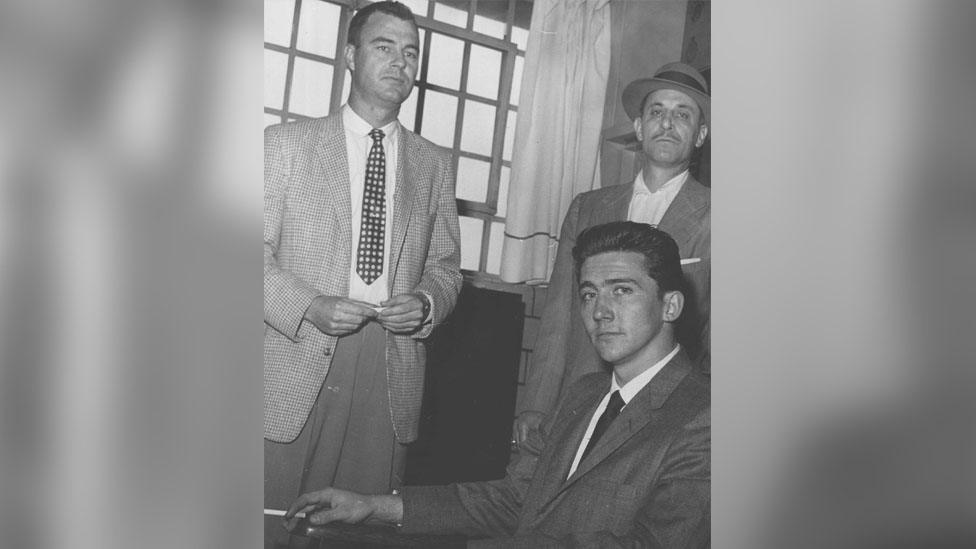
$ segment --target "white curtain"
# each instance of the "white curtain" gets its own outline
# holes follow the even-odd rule
[[[576,194],[599,187],[599,148],[611,50],[611,17],[609,0],[536,0],[530,26],[516,128],[500,276],[504,281],[538,283],[548,280],[555,258],[558,234],[562,219]]]

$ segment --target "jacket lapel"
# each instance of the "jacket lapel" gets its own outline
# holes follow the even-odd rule
[[[657,411],[664,404],[675,389],[691,370],[691,365],[683,351],[679,351],[669,364],[664,367],[624,408],[619,416],[612,423],[602,438],[589,454],[580,463],[576,471],[560,488],[560,492],[568,488],[618,449],[628,440],[649,424],[657,415]],[[581,437],[577,440],[577,446]]]
[[[348,160],[344,131],[341,114],[337,114],[324,119],[324,124],[318,140],[316,159],[322,173],[317,175],[315,179],[320,180],[325,190],[326,201],[333,207],[340,233],[334,242],[351,243],[351,205]],[[352,252],[349,248],[343,257],[349,256]]]
[[[548,456],[540,460],[540,467],[545,466],[546,475],[540,490],[540,503],[545,503],[552,500],[559,492],[565,482],[576,453],[590,421],[594,409],[606,393],[610,385],[608,377],[606,383],[595,385],[592,389],[569,408],[565,420],[558,425],[554,425],[552,431],[548,437],[551,450],[547,450]]]
[[[696,216],[697,212],[707,206],[707,190],[690,175],[670,205],[659,223],[658,228],[668,233],[676,242],[681,250],[687,248],[684,244],[694,236],[695,224],[688,223],[688,219]]]
[[[612,190],[606,193],[603,199],[601,207],[596,210],[597,216],[594,224],[600,224],[627,219],[630,201],[633,194],[634,182],[629,184],[621,185],[615,185],[608,188]]]
[[[391,237],[391,249],[390,253],[391,269],[388,282],[391,298],[394,294],[394,285],[402,248],[410,221],[412,217],[413,199],[417,194],[415,188],[418,173],[417,158],[409,132],[401,125],[399,129],[400,134],[399,139],[396,172],[396,188],[394,196],[394,213]]]

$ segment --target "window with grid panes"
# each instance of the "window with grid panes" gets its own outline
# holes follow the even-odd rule
[[[476,276],[499,274],[506,204],[518,100],[532,7],[532,0],[401,0],[414,12],[420,32],[421,59],[414,91],[401,107],[399,118],[401,125],[452,151],[457,175],[457,195],[462,244],[461,269]],[[356,7],[369,3],[361,0],[265,0],[265,108],[266,124],[324,116],[339,109],[349,95],[349,78],[342,55],[349,21]]]

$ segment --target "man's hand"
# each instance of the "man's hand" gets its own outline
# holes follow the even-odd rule
[[[384,329],[396,334],[408,334],[419,330],[425,320],[423,316],[423,301],[418,293],[409,293],[396,296],[380,304],[384,308],[379,314],[376,319]]]
[[[377,314],[372,305],[365,302],[345,298],[321,295],[315,298],[305,313],[305,319],[313,323],[320,331],[333,336],[345,336],[358,330],[369,320],[376,318]]]
[[[519,446],[528,438],[530,431],[537,430],[541,424],[545,416],[543,413],[534,411],[524,411],[518,415],[514,422],[513,431],[513,437]]]
[[[305,513],[312,525],[320,525],[333,522],[358,523],[365,521],[389,523],[398,523],[403,517],[402,499],[398,496],[369,496],[333,488],[326,488],[319,491],[303,494],[290,506],[285,515],[285,528],[292,531],[298,523],[297,513]]]

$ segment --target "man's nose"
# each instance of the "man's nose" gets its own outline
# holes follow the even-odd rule
[[[406,61],[405,56],[403,52],[397,51],[394,55],[392,63],[394,66],[402,68],[406,66]]]
[[[662,127],[666,129],[672,128],[673,124],[673,116],[671,112],[666,112],[662,117]]]
[[[597,297],[594,304],[593,315],[594,320],[599,321],[605,321],[612,320],[614,316],[612,308],[606,299],[604,298]]]

